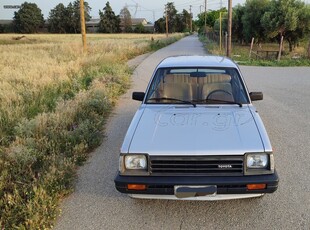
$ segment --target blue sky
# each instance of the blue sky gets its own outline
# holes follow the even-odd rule
[[[164,9],[164,5],[168,2],[174,2],[176,9],[180,12],[184,9],[189,10],[191,4],[194,18],[200,13],[200,10],[204,10],[204,4],[205,0],[165,0],[109,0],[110,4],[114,12],[118,15],[123,7],[127,4],[128,7],[133,17],[140,17],[145,18],[149,21],[153,22],[154,18],[157,19],[163,16]],[[58,3],[62,3],[66,6],[69,2],[73,2],[75,0],[27,0],[28,2],[32,2],[37,4],[41,9],[45,19],[47,18],[50,10],[55,7]],[[4,9],[4,5],[19,5],[26,1],[24,0],[0,0],[0,19],[12,19],[15,10],[9,9]],[[99,9],[103,9],[107,1],[105,0],[86,0],[92,8],[91,15],[94,18],[98,18]],[[228,0],[207,0],[207,8],[210,9],[215,10],[219,9],[221,5],[227,7]],[[239,4],[243,4],[246,0],[232,0],[233,5]],[[138,5],[137,12],[136,9],[137,3]],[[309,2],[310,0],[306,0],[305,2]]]

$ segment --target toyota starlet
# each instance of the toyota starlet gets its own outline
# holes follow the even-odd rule
[[[129,127],[120,152],[118,173],[115,179],[115,186],[119,192],[128,194],[135,198],[164,199],[191,200],[217,200],[259,197],[267,193],[272,193],[277,190],[279,178],[275,169],[273,150],[262,120],[251,101],[263,100],[263,94],[259,92],[249,92],[237,64],[225,57],[217,56],[178,56],[164,59],[156,68],[145,92],[133,92],[132,98],[142,102]]]

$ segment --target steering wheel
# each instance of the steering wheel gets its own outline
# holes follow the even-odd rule
[[[215,90],[209,93],[206,99],[209,100],[207,99],[211,99],[212,95],[219,93],[219,94],[222,93],[226,94],[230,96],[232,96],[232,93],[229,92],[225,90],[221,89],[216,89],[218,90]]]

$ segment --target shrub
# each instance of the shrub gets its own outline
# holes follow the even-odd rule
[[[76,36],[63,36],[65,40],[58,44],[54,39],[49,43],[50,36],[39,37],[36,44],[19,44],[0,46],[4,58],[0,60],[0,77],[2,81],[0,85],[0,197],[0,229],[44,229],[52,227],[52,223],[58,212],[58,202],[62,197],[71,192],[76,168],[84,162],[89,152],[101,143],[104,124],[119,95],[123,94],[129,87],[131,71],[125,64],[129,58],[150,50],[148,37],[139,42],[140,37],[115,42],[115,35],[110,38],[104,37],[98,40],[90,40],[89,51],[88,55],[81,56],[79,50],[73,41]],[[7,69],[8,64],[16,69]]]

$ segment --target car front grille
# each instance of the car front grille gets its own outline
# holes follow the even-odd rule
[[[187,176],[202,176],[200,175],[209,176],[239,176],[243,175],[243,156],[150,156],[150,174],[154,176],[180,176],[178,175]]]

